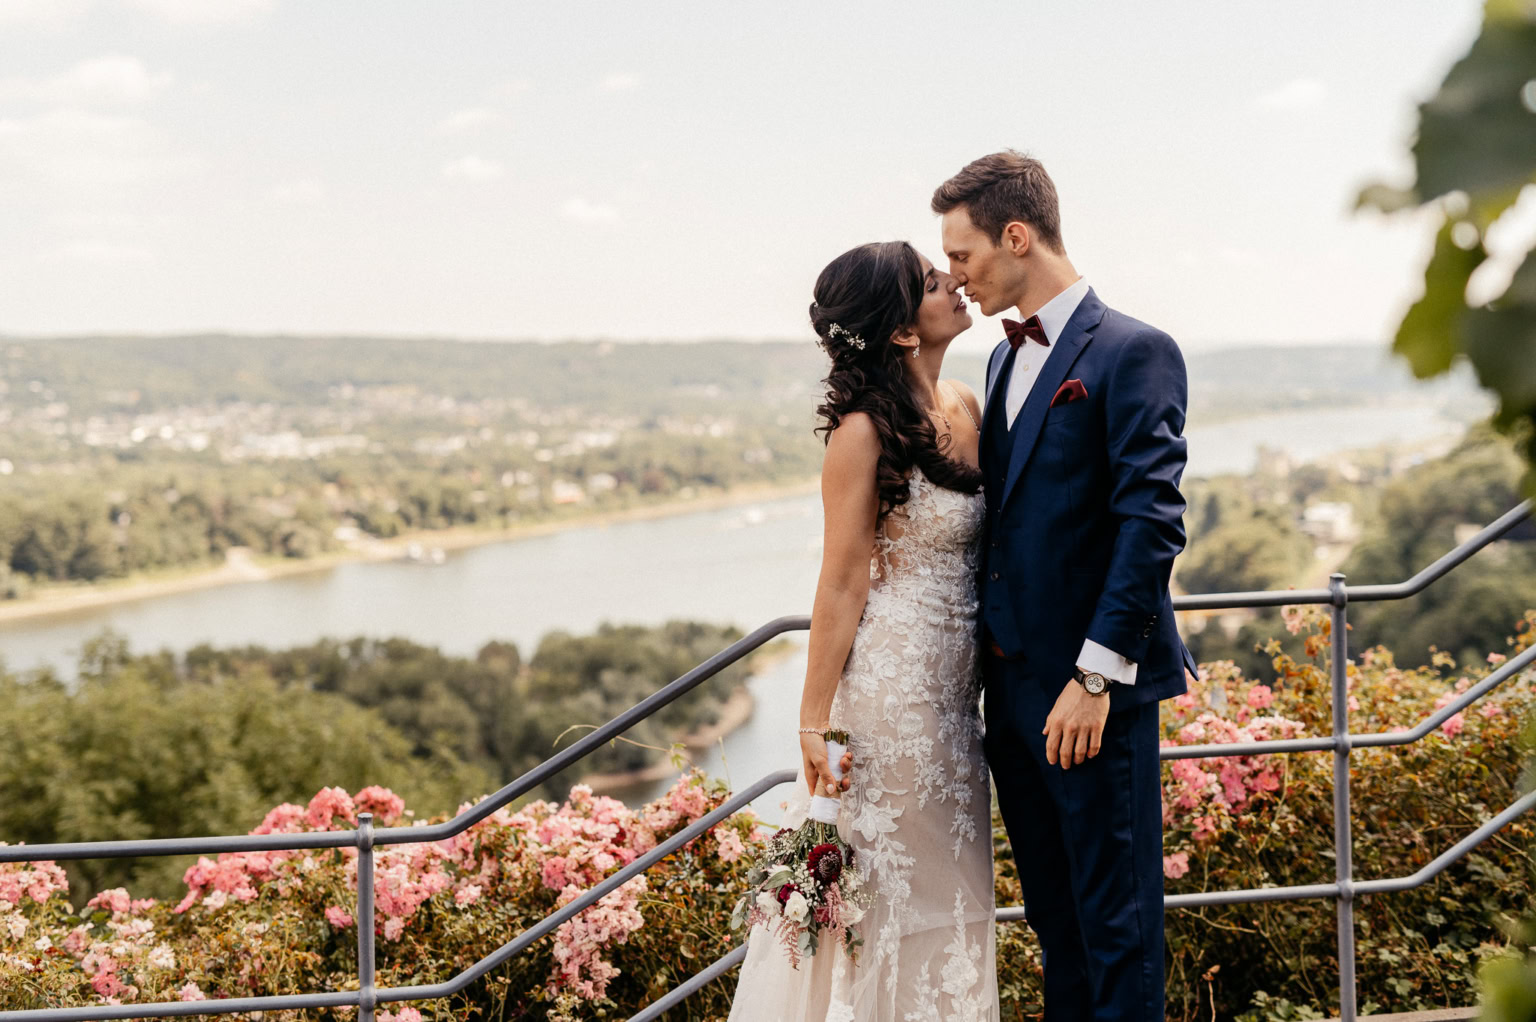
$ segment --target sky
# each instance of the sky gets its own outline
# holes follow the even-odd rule
[[[1417,289],[1430,240],[1425,218],[1353,212],[1354,194],[1373,179],[1407,184],[1415,111],[1477,34],[1480,6],[1473,0],[1095,2],[591,3],[526,4],[500,0],[0,0],[0,335],[210,331],[488,338],[810,338],[806,311],[816,274],[835,255],[861,242],[903,237],[943,265],[931,191],[971,159],[1010,146],[1041,158],[1059,188],[1067,253],[1109,305],[1165,329],[1189,349],[1292,342],[1385,341]],[[983,322],[969,336],[988,348],[1001,331]]]

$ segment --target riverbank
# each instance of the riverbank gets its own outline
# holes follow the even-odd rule
[[[412,531],[385,541],[368,537],[353,542],[344,549],[301,560],[255,557],[246,550],[232,550],[224,564],[205,568],[144,575],[89,584],[41,586],[22,599],[0,603],[0,624],[45,617],[245,582],[261,581],[324,571],[348,562],[404,560],[413,549],[450,551],[544,536],[577,529],[664,518],[814,493],[819,486],[816,478],[776,485],[752,485],[714,493],[501,528],[462,528]]]
[[[722,706],[720,715],[714,723],[698,729],[679,740],[686,749],[694,751],[708,747],[747,723],[755,710],[755,699],[747,686],[743,685],[736,689]],[[633,770],[591,774],[582,778],[580,783],[590,786],[595,793],[613,796],[639,785],[652,783],[673,777],[679,772],[668,756],[649,766]]]
[[[734,691],[722,706],[720,715],[714,723],[697,729],[679,740],[689,751],[698,751],[713,745],[745,725],[751,719],[756,707],[755,698],[750,690],[749,681]],[[617,797],[641,786],[672,778],[678,771],[669,756],[649,766],[628,771],[592,774],[582,778],[581,782],[590,785],[596,793]],[[796,651],[793,644],[781,638],[770,643],[759,652],[753,664],[753,677],[779,664]]]

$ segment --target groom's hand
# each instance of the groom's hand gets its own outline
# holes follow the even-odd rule
[[[1064,771],[1098,754],[1110,703],[1109,695],[1092,696],[1076,680],[1068,682],[1051,710],[1042,733],[1046,735],[1046,758],[1053,766],[1059,762]]]

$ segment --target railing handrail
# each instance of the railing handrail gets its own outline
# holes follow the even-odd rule
[[[716,674],[780,634],[809,629],[809,616],[779,616],[753,631],[508,784],[447,821],[433,825],[375,829],[374,844],[419,843],[456,836]],[[96,858],[139,857],[243,851],[295,850],[353,846],[356,842],[356,830],[292,834],[246,835],[0,846],[0,862]],[[1349,601],[1402,599],[1417,593],[1531,516],[1534,502],[1529,498],[1410,578],[1397,584],[1350,587]],[[1334,596],[1328,588],[1187,595],[1172,598],[1176,610],[1227,609],[1330,603]]]
[[[376,845],[438,841],[463,832],[776,636],[810,627],[809,616],[783,616],[762,626],[466,810],[436,825],[374,829],[371,814],[360,813],[356,829],[322,832],[0,846],[0,862],[168,855],[356,846],[359,850],[359,991],[215,1000],[0,1012],[0,1022],[71,1022],[75,1020],[172,1016],[331,1006],[358,1006],[360,1022],[371,1022],[377,1003],[438,998],[456,993],[761,794],[796,777],[795,771],[783,770],[765,777],[449,980],[426,986],[377,989],[373,983],[373,932],[364,922],[372,919],[372,859]],[[1530,517],[1534,501],[1526,500],[1407,580],[1397,584],[1345,587],[1344,576],[1335,574],[1328,589],[1209,594],[1174,597],[1175,610],[1226,609],[1325,603],[1333,606],[1334,635],[1345,639],[1333,647],[1334,735],[1327,737],[1162,748],[1160,759],[1333,750],[1335,758],[1336,883],[1168,896],[1168,906],[1322,897],[1338,898],[1342,1020],[1354,1019],[1352,898],[1357,894],[1403,890],[1426,882],[1506,823],[1536,805],[1536,791],[1526,795],[1410,877],[1356,883],[1351,877],[1348,760],[1352,748],[1405,744],[1421,739],[1446,719],[1536,660],[1536,646],[1524,651],[1409,731],[1377,734],[1349,735],[1344,701],[1347,635],[1343,621],[1347,602],[1399,600],[1416,594]],[[646,1022],[728,969],[746,953],[743,944],[630,1020]],[[1005,908],[996,913],[999,920],[1022,918],[1022,909]]]
[[[1536,500],[1526,499],[1475,534],[1408,579],[1398,583],[1354,586],[1348,588],[1349,602],[1375,602],[1402,599],[1415,595],[1481,550],[1503,536],[1530,517]],[[1215,610],[1300,605],[1330,604],[1335,596],[1330,588],[1217,593],[1175,596],[1172,601],[1175,610]]]

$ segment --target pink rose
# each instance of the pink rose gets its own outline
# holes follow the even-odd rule
[[[1268,685],[1256,684],[1249,689],[1246,698],[1248,705],[1256,709],[1266,708],[1272,704],[1274,698],[1272,690]]]
[[[325,909],[324,916],[333,927],[340,929],[351,927],[354,923],[352,915],[344,909],[338,906],[330,906]]]
[[[729,863],[737,861],[745,852],[745,846],[739,834],[733,829],[722,827],[716,829],[715,833],[718,845],[720,860]]]
[[[127,891],[121,887],[102,891],[88,901],[87,906],[92,908],[103,907],[114,913],[126,913],[130,911],[132,901]]]
[[[1171,879],[1176,879],[1185,875],[1189,868],[1187,852],[1181,852],[1163,857],[1163,865],[1165,876]]]
[[[387,825],[401,816],[404,811],[404,803],[402,798],[387,788],[375,785],[360,790],[354,798],[354,807],[357,812],[370,812],[375,816],[375,825]]]

